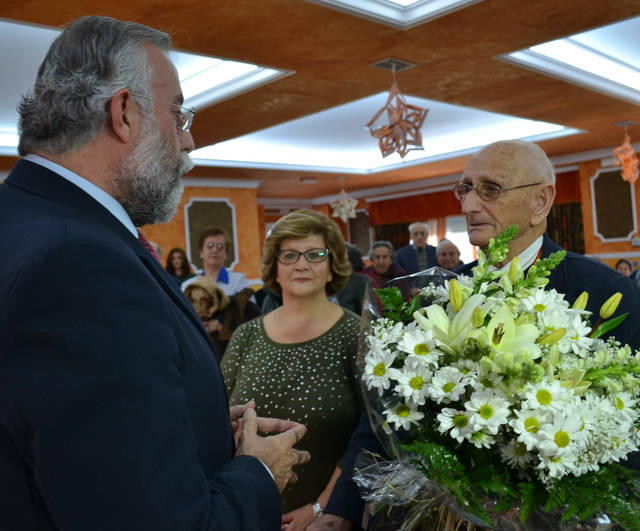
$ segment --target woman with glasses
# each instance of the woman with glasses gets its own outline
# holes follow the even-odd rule
[[[227,253],[229,249],[229,238],[226,231],[220,227],[216,226],[212,226],[203,230],[199,236],[199,242],[200,256],[203,261],[203,268],[202,275],[213,279],[225,293],[226,295],[231,296],[240,292],[246,289],[251,289],[246,276],[242,273],[230,271],[224,266]],[[195,280],[192,278],[182,283],[181,288],[183,292]]]
[[[260,415],[293,420],[305,424],[309,430],[298,447],[311,452],[312,460],[297,469],[298,482],[283,492],[283,526],[292,531],[303,530],[321,515],[340,471],[340,461],[364,408],[356,368],[356,357],[360,318],[355,314],[331,302],[328,297],[338,292],[346,283],[352,271],[341,233],[336,224],[325,215],[311,210],[298,210],[280,219],[272,228],[265,242],[262,261],[262,277],[267,287],[282,296],[283,304],[271,312],[241,325],[233,334],[222,363],[222,369],[229,395],[230,405],[243,404],[253,399]]]

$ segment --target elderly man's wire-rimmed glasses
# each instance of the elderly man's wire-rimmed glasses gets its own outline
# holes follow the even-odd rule
[[[501,194],[512,190],[543,184],[541,181],[536,183],[531,183],[508,188],[504,188],[494,183],[480,183],[476,185],[472,185],[465,183],[457,183],[453,188],[454,195],[461,203],[471,191],[475,190],[480,199],[487,201],[495,201]]]
[[[192,125],[195,115],[195,110],[185,107],[183,107],[177,104],[163,100],[132,92],[132,96],[149,100],[154,100],[158,102],[172,107],[178,111],[177,113],[178,129],[188,133]]]
[[[276,253],[277,260],[282,264],[289,265],[297,263],[301,256],[304,256],[307,262],[312,263],[319,263],[325,261],[329,255],[329,250],[326,248],[315,248],[302,252],[291,250],[281,250]]]

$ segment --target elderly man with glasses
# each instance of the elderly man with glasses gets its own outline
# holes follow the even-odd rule
[[[525,270],[541,257],[562,249],[546,235],[546,219],[555,198],[555,177],[551,163],[545,153],[537,145],[522,141],[502,141],[487,146],[472,157],[465,168],[460,182],[454,188],[455,195],[461,202],[462,210],[466,218],[470,242],[484,249],[493,238],[515,223],[520,230],[511,243],[509,253],[501,267],[508,267],[515,256],[519,256],[522,265]],[[625,322],[613,331],[616,338],[636,349],[640,348],[640,327],[638,323],[640,308],[640,290],[629,280],[605,265],[575,253],[567,252],[567,256],[551,274],[548,287],[564,294],[571,304],[584,290],[589,292],[588,310],[595,313],[593,320],[597,320],[600,306],[609,296],[618,291],[623,293],[622,301],[615,315],[630,312]],[[359,528],[365,505],[352,478],[354,462],[362,449],[385,455],[384,451],[373,433],[365,414],[353,435],[345,456],[343,473],[337,481],[323,517],[310,527],[309,531],[347,530]],[[471,269],[478,263],[472,262],[456,270],[459,274],[471,274]],[[628,463],[635,469],[640,468],[638,455],[632,455]]]
[[[0,529],[23,530],[274,530],[281,526],[280,491],[296,477],[291,467],[308,461],[309,454],[291,448],[306,432],[301,424],[257,417],[252,402],[229,409],[224,382],[209,339],[200,319],[174,281],[151,254],[149,243],[138,235],[137,226],[169,221],[175,212],[182,194],[182,177],[192,166],[188,153],[195,147],[189,130],[194,112],[184,108],[178,73],[169,59],[170,39],[165,33],[139,24],[95,16],[77,19],[55,39],[38,72],[34,90],[20,102],[20,159],[0,189],[0,305]],[[268,438],[257,433],[282,432]]]
[[[515,256],[519,256],[522,267],[526,270],[537,260],[562,248],[546,235],[547,218],[556,194],[553,166],[542,149],[535,144],[523,141],[513,140],[497,142],[486,147],[474,155],[469,161],[458,184],[454,188],[455,195],[461,202],[462,211],[466,218],[470,243],[484,249],[491,239],[513,224],[518,225],[518,233],[509,246],[509,254],[500,266],[506,268]],[[619,291],[624,295],[615,316],[629,311],[629,316],[613,333],[617,339],[640,349],[640,327],[638,323],[640,308],[640,290],[630,281],[603,264],[573,252],[567,252],[565,259],[550,274],[548,287],[564,294],[570,304],[585,290],[589,293],[587,309],[592,312],[592,325],[598,320],[600,306],[613,294]],[[476,263],[472,262],[456,270],[462,274],[470,274]]]

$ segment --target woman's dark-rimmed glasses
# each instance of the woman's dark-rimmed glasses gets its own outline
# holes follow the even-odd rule
[[[324,248],[315,248],[302,252],[291,250],[281,250],[276,253],[277,260],[282,264],[289,265],[297,263],[300,257],[304,256],[307,262],[312,263],[319,263],[325,261],[329,255],[328,249]]]

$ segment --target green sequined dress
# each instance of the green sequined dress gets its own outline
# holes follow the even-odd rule
[[[255,400],[257,413],[261,416],[289,419],[305,424],[309,430],[295,448],[309,450],[312,461],[294,468],[299,478],[297,483],[287,487],[283,493],[283,513],[314,501],[324,489],[345,451],[351,434],[357,425],[363,406],[361,391],[356,368],[356,357],[360,317],[345,309],[343,316],[328,330],[317,338],[300,343],[286,344],[274,342],[266,334],[261,316],[243,324],[234,331],[222,362],[222,369],[229,396],[230,405],[242,404],[251,399]]]

